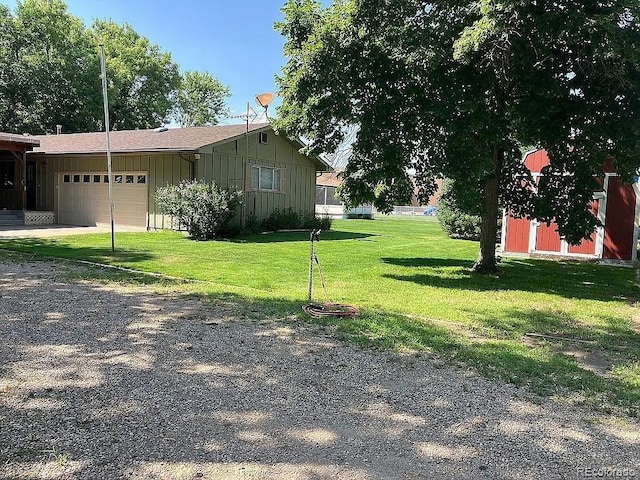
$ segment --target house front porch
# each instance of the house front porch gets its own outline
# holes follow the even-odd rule
[[[40,144],[39,140],[31,137],[0,132],[0,211],[5,222],[17,222],[25,219],[24,214],[16,213],[28,210],[36,210],[36,196],[37,182],[35,161],[27,160],[26,153]]]

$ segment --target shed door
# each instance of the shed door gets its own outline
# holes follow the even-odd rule
[[[595,230],[591,235],[589,239],[584,240],[578,245],[568,245],[568,252],[574,254],[578,254],[595,255],[596,251],[596,238],[597,234]],[[596,199],[592,201],[591,207],[591,211],[594,216],[598,217],[599,204],[599,200]]]
[[[76,172],[72,173],[60,173],[59,181],[58,224],[93,226],[99,224],[110,224],[108,185],[108,175],[104,172]],[[143,227],[147,227],[148,197],[147,172],[118,172],[113,174],[114,220],[116,224]]]
[[[558,253],[561,252],[561,239],[557,231],[557,225],[552,222],[548,227],[546,223],[539,224],[537,228],[536,243],[535,250],[543,252],[554,252]]]
[[[616,176],[610,176],[607,191],[607,207],[605,224],[604,247],[603,258],[610,259],[614,259],[631,260],[632,256],[633,242],[635,223],[635,207],[636,203],[635,194],[632,187],[620,184]]]
[[[506,227],[505,247],[505,251],[510,252],[527,253],[529,248],[530,221],[525,218],[517,218],[507,215],[505,229]]]

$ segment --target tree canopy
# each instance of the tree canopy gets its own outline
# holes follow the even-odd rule
[[[229,87],[225,86],[217,79],[206,72],[186,71],[183,76],[177,98],[175,117],[182,127],[213,125],[218,123],[221,117],[228,115],[228,110],[225,99],[230,95]]]
[[[141,36],[128,24],[120,25],[112,21],[95,20],[92,26],[91,33],[95,53],[100,42],[104,43],[108,83],[111,128],[117,130],[140,128],[153,128],[167,121],[174,103],[173,97],[179,86],[180,78],[178,66],[172,59],[170,53],[161,51],[157,45],[151,44],[147,38]]]
[[[639,164],[640,98],[640,4],[635,0],[577,2],[573,0],[480,0],[475,2],[403,0],[338,0],[325,9],[315,0],[288,0],[282,10],[284,18],[277,26],[286,39],[284,52],[288,60],[278,81],[282,101],[277,127],[310,140],[310,151],[334,151],[352,124],[360,127],[345,174],[341,193],[351,203],[372,202],[382,211],[407,200],[411,192],[407,169],[415,169],[424,197],[433,191],[436,174],[453,179],[460,203],[482,215],[480,254],[475,268],[479,271],[494,271],[498,205],[503,205],[517,215],[557,222],[559,233],[574,244],[589,236],[598,221],[589,211],[593,191],[599,188],[596,179],[606,158],[613,157],[617,171],[629,180]],[[537,186],[521,162],[523,144],[546,148],[551,162]]]
[[[198,93],[217,108],[216,115],[210,115],[203,121],[214,124],[224,112],[224,102],[229,90],[220,90],[220,83],[208,73],[186,72],[183,78],[170,54],[136,32],[130,24],[121,25],[111,21],[97,20],[88,28],[76,17],[69,13],[63,0],[23,0],[17,2],[15,13],[0,4],[0,131],[37,133],[53,133],[59,123],[65,133],[104,130],[104,122],[100,74],[99,45],[104,43],[107,71],[111,129],[152,128],[168,122],[174,118],[180,98],[184,98],[183,86],[190,93],[195,78],[200,79]]]

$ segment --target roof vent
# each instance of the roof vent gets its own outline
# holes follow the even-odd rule
[[[162,133],[163,132],[168,131],[168,128],[164,126],[162,126],[155,129],[154,132],[158,133]]]

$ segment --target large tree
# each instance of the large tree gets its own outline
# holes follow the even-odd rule
[[[173,110],[176,95],[180,82],[178,66],[172,59],[170,53],[162,51],[159,46],[151,43],[147,38],[140,35],[128,24],[121,25],[111,21],[95,20],[91,29],[94,45],[104,43],[108,81],[110,117],[111,129],[118,130],[140,128],[152,128],[167,122]]]
[[[170,54],[137,33],[130,25],[98,20],[88,29],[79,18],[68,13],[64,0],[23,0],[17,2],[14,14],[5,5],[0,5],[0,131],[25,132],[35,134],[55,132],[57,124],[66,132],[96,131],[104,128],[101,82],[100,77],[99,44],[104,43],[109,84],[110,128],[115,129],[153,128],[169,121],[175,112],[181,85],[191,85],[190,76],[207,79],[209,74],[187,73],[184,82]]]
[[[220,119],[228,114],[226,100],[230,95],[229,88],[207,72],[187,71],[182,75],[177,96],[174,117],[182,127],[213,125],[219,123]]]
[[[90,97],[90,84],[99,89],[99,78],[94,79],[99,71],[97,59],[90,56],[90,39],[81,21],[68,13],[63,0],[26,0],[17,4],[15,17],[5,6],[0,6],[0,121],[3,129],[9,131],[40,133],[54,131],[58,123],[66,130],[76,130],[90,122],[90,112],[84,107]]]
[[[477,271],[494,271],[498,208],[501,203],[516,214],[556,222],[560,234],[573,244],[589,236],[597,221],[588,208],[606,157],[613,157],[619,173],[629,180],[640,163],[640,30],[638,24],[640,5],[636,0],[585,1],[565,0],[479,0],[474,2],[405,0],[340,0],[325,9],[315,0],[288,0],[283,9],[284,21],[277,25],[286,40],[284,54],[289,58],[278,81],[282,103],[277,127],[310,140],[310,151],[332,151],[340,144],[349,125],[360,126],[341,191],[350,203],[372,202],[383,211],[408,199],[411,191],[407,170],[415,167],[424,196],[433,191],[435,174],[453,178],[461,204],[477,208],[483,219]],[[546,147],[551,161],[537,187],[522,164],[521,145]]]

